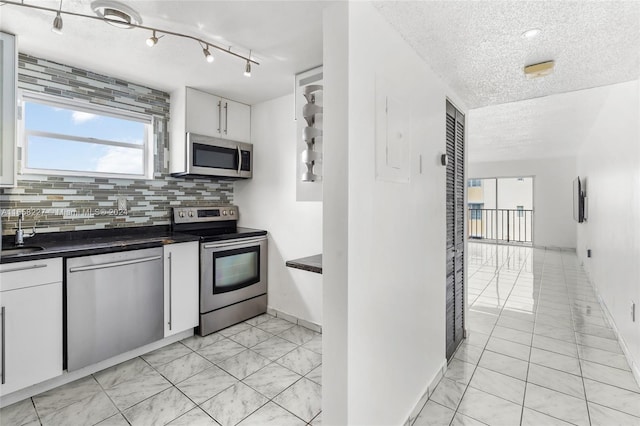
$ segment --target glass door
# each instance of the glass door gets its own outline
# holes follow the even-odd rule
[[[260,245],[255,245],[250,247],[214,252],[213,257],[214,280],[213,289],[213,294],[225,293],[243,288],[259,282],[260,280]]]

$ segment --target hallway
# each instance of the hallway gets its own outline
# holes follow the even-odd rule
[[[574,252],[468,243],[469,260],[467,285],[469,310],[467,320],[467,339],[458,349],[445,374],[413,425],[530,425],[640,425],[640,390],[593,290]]]

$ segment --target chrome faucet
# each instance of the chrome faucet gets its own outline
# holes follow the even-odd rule
[[[24,218],[23,212],[20,212],[18,216],[18,229],[16,230],[15,237],[15,245],[18,246],[23,246],[24,244],[24,239],[26,238],[30,238],[36,235],[36,232],[35,223],[33,227],[33,231],[31,234],[27,234],[25,235],[23,230],[22,227],[22,222]]]

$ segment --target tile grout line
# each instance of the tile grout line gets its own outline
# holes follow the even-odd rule
[[[490,339],[499,319],[501,315],[501,313],[504,308],[504,305],[500,310],[500,314],[497,315],[498,319],[493,325],[491,333],[489,333],[489,338],[482,348],[482,352],[480,358],[477,363],[476,363],[468,383],[466,383],[465,388],[457,405],[455,411],[454,409],[454,414],[449,424],[451,425],[457,414],[460,406],[468,389],[477,369],[486,349],[487,344]],[[500,268],[501,269],[505,262],[504,262],[499,266],[501,267],[496,266],[496,272],[492,278],[492,279],[498,276],[499,272]],[[480,421],[474,417],[470,416],[468,416],[475,420]],[[505,299],[505,303],[507,301],[509,296],[508,295]],[[521,267],[518,273],[518,277],[520,275],[520,271],[522,267]],[[452,361],[455,357],[455,353],[453,354]],[[510,257],[509,254],[507,256],[507,261]],[[498,264],[497,257],[496,259],[496,265]],[[510,296],[512,289],[513,291],[513,286],[511,290],[509,293]],[[465,414],[461,412],[460,414],[465,416]],[[509,248],[508,250],[507,248],[507,253],[509,253]],[[456,351],[460,349],[460,345]],[[490,279],[489,283],[492,281]],[[487,284],[487,288],[488,286],[489,284]],[[516,280],[517,282],[517,277]]]
[[[584,395],[584,399],[587,415],[587,419],[590,425],[592,424],[589,407],[587,393],[584,378],[580,352],[578,348],[578,340],[576,334],[576,321],[572,303],[570,305],[570,311],[573,325],[574,329],[574,338],[576,341],[576,350],[578,353],[578,364],[580,371],[581,380],[583,387]],[[568,289],[565,266],[564,265],[564,257],[561,258],[563,265],[563,274],[565,285]]]
[[[521,410],[520,423],[521,426],[524,418],[524,413],[527,389],[529,383],[528,379],[531,362],[531,357],[533,350],[533,341],[535,333],[535,329],[537,320],[537,307],[536,310],[536,315],[534,315],[533,327],[531,340],[529,348],[529,355],[527,363],[527,372],[525,378],[525,386],[523,394],[522,406]],[[543,253],[543,267],[541,276],[540,285],[537,291],[538,295],[538,301],[540,300],[539,296],[542,289],[542,282],[544,275],[544,266],[546,255],[546,249]],[[531,253],[533,256],[533,251]],[[533,269],[533,262],[532,267]],[[534,286],[535,288],[535,281]]]

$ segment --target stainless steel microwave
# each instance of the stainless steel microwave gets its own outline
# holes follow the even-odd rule
[[[186,136],[185,151],[178,153],[172,153],[171,159],[183,164],[171,164],[171,172],[172,176],[203,176],[237,178],[252,178],[253,153],[253,145],[249,143],[237,142],[196,134],[188,132]]]

